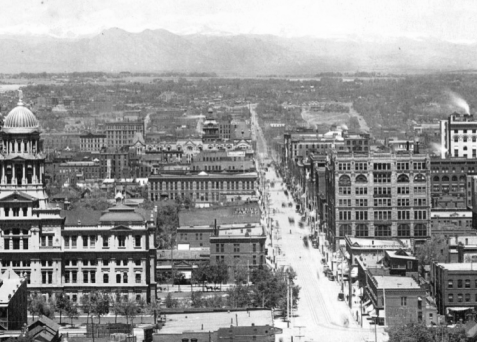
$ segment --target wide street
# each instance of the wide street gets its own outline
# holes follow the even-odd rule
[[[356,304],[351,310],[345,301],[338,301],[338,297],[341,287],[338,282],[328,280],[323,273],[322,256],[318,249],[313,248],[310,243],[307,248],[303,242],[303,236],[310,234],[310,228],[306,226],[300,228],[300,216],[295,210],[295,204],[291,196],[286,196],[284,192],[285,188],[284,182],[277,174],[273,167],[269,167],[265,173],[263,179],[266,184],[265,202],[273,222],[272,235],[272,240],[267,242],[269,253],[276,256],[277,267],[292,267],[297,273],[296,283],[301,287],[298,306],[290,325],[290,329],[286,329],[286,323],[277,320],[276,325],[284,328],[284,342],[290,341],[293,335],[295,341],[375,341],[375,329],[366,322],[365,327],[361,327],[352,316],[360,308]],[[256,133],[257,144],[261,159],[267,158],[267,148],[262,145],[264,141],[261,129],[255,126],[252,130]],[[252,125],[257,124],[256,114],[252,105]],[[378,341],[382,340],[383,336],[379,328],[377,336]],[[295,224],[288,222],[291,216],[294,220]],[[291,201],[292,207],[287,206]]]

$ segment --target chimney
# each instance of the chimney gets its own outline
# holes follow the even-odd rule
[[[406,141],[406,150],[409,151],[410,149],[410,145],[409,141]]]
[[[415,154],[419,154],[419,141],[415,141],[414,144],[414,152]]]

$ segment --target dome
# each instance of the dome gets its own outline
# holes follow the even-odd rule
[[[28,108],[24,107],[21,101],[18,104],[18,106],[11,110],[5,118],[4,120],[3,131],[7,133],[30,133],[39,130],[39,123],[36,117]]]

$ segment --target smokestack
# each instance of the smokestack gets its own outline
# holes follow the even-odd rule
[[[419,141],[415,141],[414,144],[414,152],[415,154],[419,154]]]

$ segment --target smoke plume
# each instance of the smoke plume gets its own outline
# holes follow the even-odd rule
[[[448,95],[452,104],[453,105],[463,110],[465,114],[470,114],[470,108],[468,104],[461,96],[454,92],[450,91],[447,91]]]

